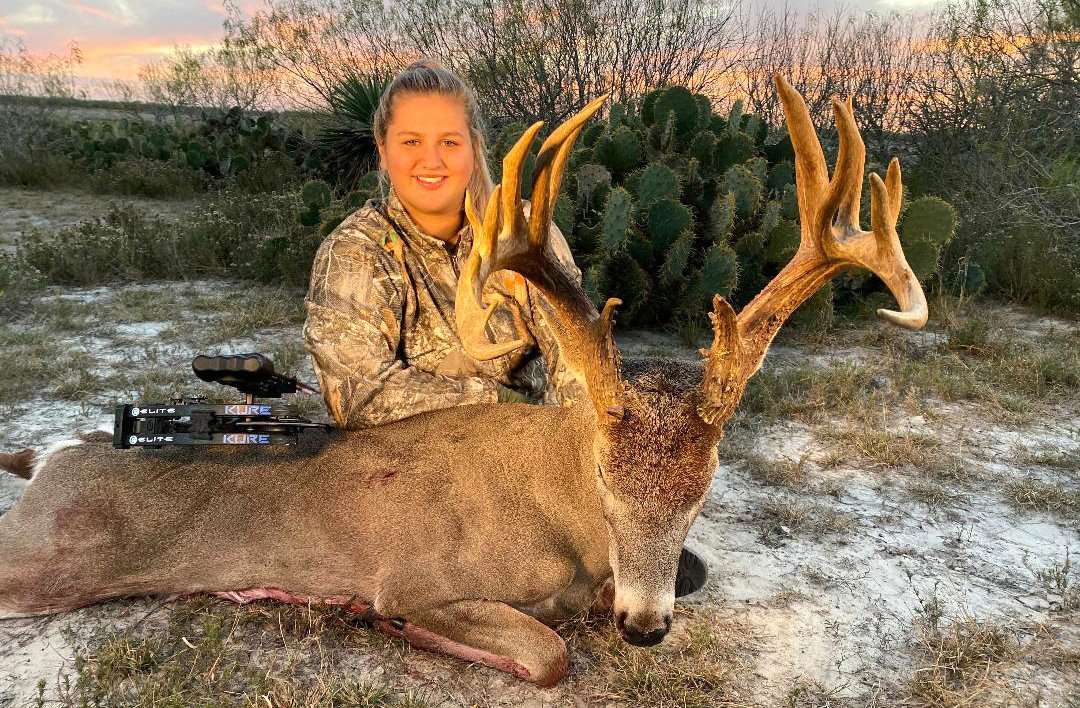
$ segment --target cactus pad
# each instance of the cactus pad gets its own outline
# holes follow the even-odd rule
[[[626,242],[627,230],[630,224],[633,208],[632,196],[623,187],[617,187],[610,192],[604,209],[600,234],[600,243],[605,252],[612,254],[622,249]]]
[[[723,188],[732,193],[735,197],[737,215],[740,220],[746,220],[753,216],[759,207],[763,196],[763,185],[751,172],[748,168],[741,165],[737,165],[730,168],[724,175]]]
[[[694,94],[684,87],[680,86],[671,86],[655,99],[652,109],[655,122],[662,124],[667,121],[670,114],[675,114],[674,131],[679,136],[688,136],[698,124],[700,109]]]
[[[332,197],[330,186],[325,182],[321,180],[310,180],[303,185],[301,192],[301,198],[304,204],[317,212],[319,208],[324,208],[330,205]]]
[[[630,185],[635,197],[638,208],[644,210],[660,199],[678,199],[680,192],[679,180],[675,172],[668,166],[658,162],[653,162],[631,178]]]
[[[906,244],[921,239],[929,241],[939,249],[945,246],[951,239],[955,231],[957,221],[955,207],[936,196],[925,196],[912,201],[905,212],[899,231],[906,250]]]
[[[647,231],[654,248],[662,252],[666,250],[683,231],[691,227],[692,221],[692,214],[687,207],[672,199],[662,199],[649,206],[647,214]]]

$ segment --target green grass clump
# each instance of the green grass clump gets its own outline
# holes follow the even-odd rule
[[[244,195],[223,193],[177,223],[150,216],[132,205],[114,205],[105,216],[53,232],[37,230],[22,239],[18,253],[19,271],[14,263],[0,262],[0,290],[6,281],[18,282],[18,272],[38,272],[42,281],[52,284],[86,286],[126,281],[171,280],[211,276],[252,279],[267,282],[306,284],[318,240],[294,220],[300,205],[297,193]]]
[[[871,384],[874,377],[873,370],[848,363],[840,363],[827,367],[803,366],[760,370],[749,382],[740,405],[740,412],[773,420],[793,419],[805,422],[814,422],[824,415],[840,411],[850,413],[861,409],[874,399],[876,394]]]

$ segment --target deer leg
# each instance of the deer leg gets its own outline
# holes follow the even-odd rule
[[[377,613],[368,602],[343,596],[312,597],[294,594],[275,588],[255,588],[243,591],[215,592],[215,596],[240,604],[256,600],[269,599],[295,604],[317,603],[343,606],[350,612],[361,616],[379,631],[405,640],[415,647],[483,664],[546,687],[554,685],[567,673],[568,659],[565,643],[553,630],[504,603],[478,600],[460,601],[429,609],[409,612],[410,620],[393,619]]]
[[[438,607],[411,612],[407,621],[378,620],[374,623],[380,631],[406,639],[412,645],[431,651],[448,654],[468,661],[479,662],[544,687],[554,686],[567,674],[569,661],[565,643],[553,630],[534,619],[504,603],[484,600],[462,600]]]

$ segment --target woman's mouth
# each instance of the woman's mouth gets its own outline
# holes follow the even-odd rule
[[[424,188],[424,189],[433,190],[437,189],[443,185],[447,178],[445,176],[441,177],[424,177],[416,176],[414,178],[420,186]]]

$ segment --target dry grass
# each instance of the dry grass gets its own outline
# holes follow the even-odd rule
[[[944,625],[937,615],[926,616],[916,623],[916,668],[906,688],[909,695],[918,705],[930,708],[954,708],[983,705],[989,695],[1001,686],[996,675],[999,665],[1019,655],[1019,642],[1011,632],[990,622],[980,621],[967,613]]]
[[[877,708],[883,704],[879,695],[863,695],[856,698],[846,697],[842,695],[848,687],[844,686],[828,687],[815,679],[799,677],[789,691],[782,704],[783,708]]]
[[[66,351],[44,328],[20,329],[0,326],[0,371],[4,372],[0,379],[0,414],[11,415],[18,404],[46,391],[55,374],[54,365]]]
[[[76,652],[73,674],[60,678],[58,705],[73,708],[115,706],[178,708],[192,706],[322,708],[384,706],[408,708],[457,704],[457,700],[473,701],[479,697],[452,696],[436,688],[418,690],[411,677],[418,659],[444,671],[493,671],[482,667],[471,667],[458,660],[412,649],[405,643],[368,630],[364,623],[340,608],[296,606],[264,601],[238,607],[206,596],[166,606],[170,614],[120,631],[100,632]],[[616,705],[692,708],[749,706],[744,680],[754,636],[744,623],[715,613],[676,606],[677,627],[663,644],[652,648],[632,647],[619,637],[609,616],[581,616],[557,628],[572,653],[572,670],[566,688],[573,693]],[[377,679],[367,672],[375,665],[383,670]]]
[[[266,603],[237,607],[202,597],[176,605],[164,627],[137,626],[126,631],[101,634],[76,653],[73,677],[65,676],[59,684],[60,706],[126,706],[176,708],[191,706],[287,706],[299,708],[329,708],[337,706],[429,706],[425,696],[384,684],[348,678],[357,674],[346,662],[358,648],[381,651],[387,663],[395,663],[393,645],[400,642],[357,630],[364,625],[341,610]]]
[[[758,527],[763,541],[768,544],[778,544],[782,539],[804,534],[816,539],[832,534],[842,534],[851,531],[856,522],[853,516],[836,511],[830,507],[779,497],[774,497],[764,501],[757,514]]]
[[[748,452],[741,455],[745,463],[747,471],[753,479],[770,486],[779,486],[792,488],[801,486],[805,483],[807,474],[807,456],[803,456],[799,461],[781,460],[771,458],[755,453]]]
[[[1033,571],[1036,578],[1047,592],[1060,598],[1056,609],[1067,612],[1080,609],[1080,573],[1074,571],[1071,563],[1070,550],[1066,548],[1064,560]]]
[[[1053,512],[1066,518],[1075,519],[1080,517],[1080,492],[1067,489],[1060,485],[1045,481],[1036,477],[1029,476],[1011,482],[1006,485],[1005,492],[1007,500],[1017,509],[1024,510]]]
[[[818,437],[831,444],[840,452],[867,462],[874,466],[892,468],[904,466],[923,466],[931,464],[940,445],[936,440],[928,436],[911,433],[900,433],[870,428],[853,427],[846,430],[840,430],[828,428],[816,431]]]
[[[960,501],[959,497],[946,487],[931,480],[917,478],[906,481],[905,492],[913,499],[932,509],[936,508],[953,506]]]
[[[750,666],[745,656],[754,639],[748,626],[734,619],[722,617],[716,613],[676,606],[676,614],[684,617],[687,624],[684,631],[653,648],[644,649],[631,646],[621,639],[610,620],[590,621],[578,620],[560,627],[560,634],[566,637],[577,662],[579,653],[589,669],[588,679],[591,686],[598,678],[600,688],[587,698],[591,701],[615,701],[619,704],[657,708],[731,708],[750,705],[745,678]],[[580,687],[574,687],[575,693],[581,693]]]
[[[851,413],[871,407],[883,394],[873,386],[877,372],[868,368],[846,363],[841,363],[826,367],[804,366],[761,370],[749,382],[739,408],[738,415],[767,420],[795,419],[809,424],[841,411]]]
[[[1001,329],[993,329],[978,337],[967,335],[958,339],[954,336],[949,342],[920,359],[914,359],[897,354],[897,385],[935,394],[946,401],[969,400],[991,405],[1002,413],[1024,418],[1043,405],[1063,400],[1080,390],[1080,332],[1052,333],[1030,340]],[[957,322],[952,331],[965,332],[963,322]]]
[[[260,330],[274,327],[300,324],[305,320],[304,292],[296,289],[279,289],[264,288],[255,290],[240,300],[229,302],[227,306],[221,310],[222,319],[206,331],[206,342],[225,341],[249,336]]]
[[[1014,453],[1019,463],[1044,466],[1072,472],[1080,470],[1080,448],[1068,448],[1044,445],[1029,449],[1018,445]]]

